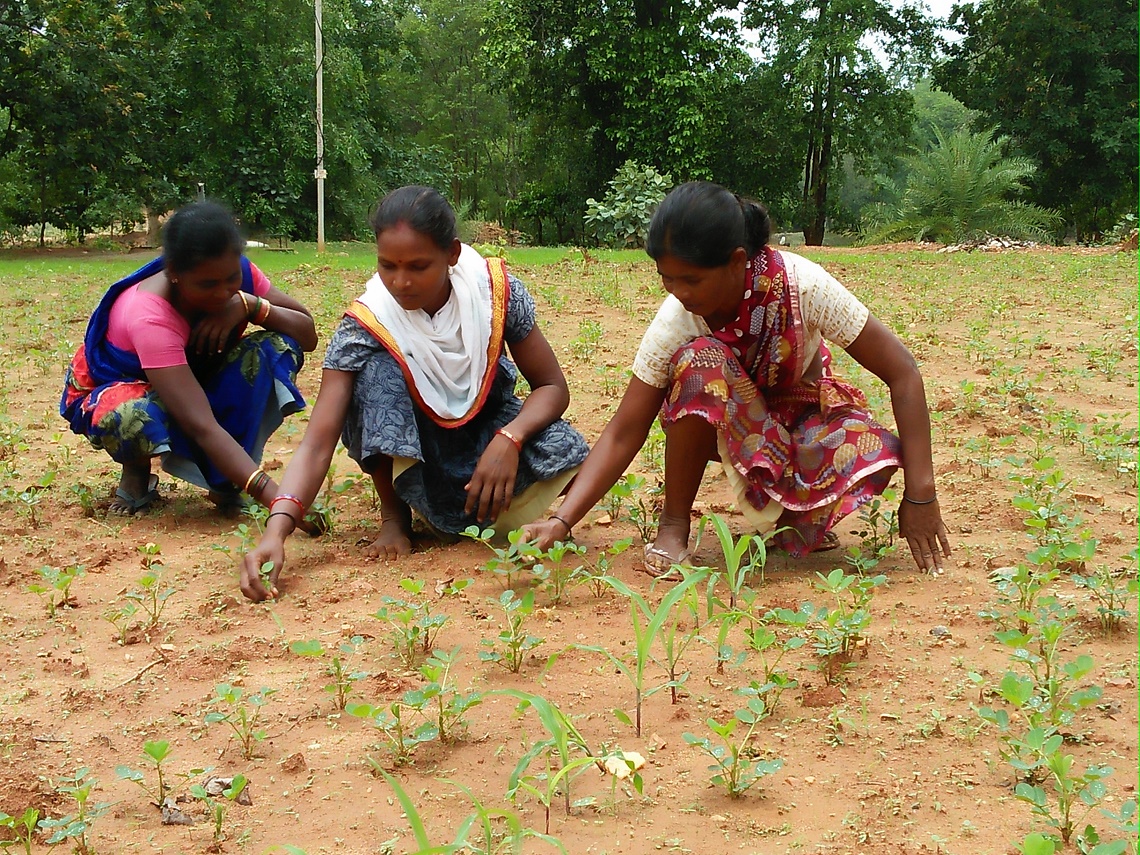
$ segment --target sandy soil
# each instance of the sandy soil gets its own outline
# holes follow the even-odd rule
[[[148,740],[169,740],[168,779],[198,768],[248,776],[252,805],[229,805],[223,824],[223,851],[264,853],[286,844],[314,853],[416,852],[408,821],[372,761],[394,774],[416,805],[434,842],[448,841],[473,806],[460,784],[490,808],[515,811],[528,828],[545,831],[547,816],[535,797],[503,800],[516,761],[547,732],[533,711],[518,715],[504,688],[536,693],[570,715],[594,752],[621,748],[646,756],[642,793],[588,767],[573,783],[571,797],[595,800],[566,813],[557,799],[548,826],[570,853],[1003,853],[1041,824],[1013,794],[1014,774],[974,707],[1001,704],[991,693],[1011,660],[982,611],[997,600],[989,572],[1019,562],[1033,549],[1009,474],[1028,471],[1003,461],[1046,444],[1067,479],[1066,511],[1101,541],[1095,562],[1135,572],[1137,498],[1134,439],[1122,463],[1098,461],[1050,417],[1071,410],[1090,433],[1099,413],[1122,421],[1116,432],[1136,430],[1136,260],[1044,250],[985,259],[897,247],[870,268],[862,251],[838,250],[813,253],[901,332],[922,363],[935,425],[940,496],[955,545],[955,560],[941,579],[920,575],[903,551],[892,553],[875,569],[888,577],[870,605],[873,622],[849,670],[832,685],[813,666],[810,645],[788,655],[784,664],[797,683],[756,731],[756,757],[782,759],[784,766],[738,800],[711,785],[707,759],[682,734],[712,735],[705,720],[723,720],[746,703],[735,691],[758,678],[756,653],[717,674],[714,644],[694,643],[682,663],[689,673],[675,705],[663,690],[645,700],[640,737],[611,710],[633,711],[633,688],[609,659],[580,646],[602,646],[618,658],[632,654],[629,604],[612,592],[600,599],[578,586],[557,606],[539,591],[528,632],[544,640],[516,675],[478,657],[482,642],[499,634],[501,580],[483,567],[491,554],[482,544],[420,542],[414,556],[396,565],[366,561],[361,549],[378,528],[371,490],[341,453],[335,462],[335,530],[319,540],[292,540],[283,599],[269,607],[245,604],[235,586],[236,522],[220,518],[197,490],[163,477],[159,507],[125,520],[105,512],[117,476],[109,460],[69,433],[54,411],[62,362],[35,357],[35,341],[66,351],[80,336],[92,295],[0,292],[14,335],[6,344],[5,413],[0,459],[16,492],[56,473],[31,506],[10,493],[0,505],[3,669],[0,678],[0,812],[74,815],[76,802],[60,788],[83,767],[98,781],[90,800],[110,805],[86,830],[91,852],[209,852],[214,836],[200,801],[180,805],[199,825],[165,825],[141,788],[115,775],[121,764],[155,775],[141,751]],[[425,681],[395,658],[387,625],[373,616],[406,578],[424,580],[429,595],[441,579],[473,579],[460,596],[433,599],[432,610],[448,616],[434,647],[460,654],[450,678],[461,691],[484,693],[455,743],[427,743],[399,767],[374,726],[335,709],[321,661],[289,652],[291,642],[316,639],[330,649],[358,635],[363,643],[345,662],[368,676],[352,684],[352,699],[385,707]],[[591,440],[615,406],[638,337],[659,300],[649,267],[576,262],[522,273],[531,288],[575,394],[569,416]],[[1103,696],[1068,727],[1077,764],[1111,764],[1106,808],[1134,798],[1137,762],[1136,603],[1117,634],[1103,636],[1089,595],[1064,574],[1052,591],[1079,611],[1062,643],[1062,660],[1087,652],[1096,666],[1080,683],[1103,687]],[[796,560],[773,554],[755,587],[758,611],[822,601],[815,573],[848,566],[839,550]],[[146,543],[158,544],[168,598],[159,626],[122,644],[104,615],[136,588]],[[206,724],[220,683],[276,691],[259,711],[264,735],[248,760],[224,723]],[[631,536],[635,546],[614,561],[614,576],[655,602],[668,589],[636,571],[642,541],[629,521],[609,521],[600,508],[575,533],[592,552]],[[31,585],[41,581],[40,569],[78,565],[86,568],[52,618]],[[722,476],[710,468],[697,512],[720,512],[742,533]],[[285,465],[304,428],[301,419],[272,438],[266,460]],[[310,270],[277,284],[315,302],[324,283]],[[719,546],[709,532],[696,553],[700,563],[723,568]],[[841,548],[859,547],[859,519],[840,525]],[[319,378],[314,359],[300,380],[311,401]],[[1094,809],[1087,818],[1111,838],[1113,826]],[[635,465],[652,483],[657,465],[643,456]],[[645,686],[664,683],[662,668],[650,664]],[[882,386],[871,388],[872,403],[886,410]],[[523,852],[555,851],[532,839]],[[356,285],[336,281],[346,299]],[[31,851],[48,851],[41,833]]]

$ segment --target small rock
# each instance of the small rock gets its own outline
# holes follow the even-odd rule
[[[952,635],[951,631],[946,626],[940,625],[936,625],[930,629],[930,634],[938,639],[949,639]]]
[[[278,764],[282,771],[289,773],[295,773],[303,771],[307,769],[307,765],[304,756],[301,752],[295,752],[280,760]]]

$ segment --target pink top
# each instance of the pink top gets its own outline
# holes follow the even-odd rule
[[[148,291],[139,291],[137,284],[126,289],[115,301],[111,309],[108,322],[107,339],[112,345],[137,355],[143,369],[156,369],[188,364],[185,351],[191,331],[188,321],[165,299]],[[271,283],[264,273],[251,263],[253,294],[262,298],[268,293]]]

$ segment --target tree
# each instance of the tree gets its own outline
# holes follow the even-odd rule
[[[1025,158],[1005,156],[1004,152],[1010,141],[1006,137],[993,138],[993,130],[975,134],[964,128],[945,137],[940,129],[935,129],[936,145],[929,152],[908,158],[909,174],[899,210],[881,215],[879,222],[864,240],[868,243],[902,239],[954,243],[991,234],[1022,238],[1046,239],[1059,220],[1055,213],[1015,199],[1035,170],[1034,164]]]
[[[912,101],[906,89],[907,77],[927,63],[933,44],[933,23],[912,3],[895,6],[884,0],[745,0],[744,22],[760,34],[760,50],[770,57],[771,70],[784,80],[786,97],[803,118],[801,127],[789,135],[799,140],[803,180],[800,219],[808,245],[822,244],[829,207],[829,186],[833,168],[843,154],[851,154],[856,160],[872,156],[880,149],[893,149],[895,140],[908,134],[912,120]]]
[[[75,232],[79,238],[100,224],[90,217],[102,194],[115,186],[118,168],[129,149],[128,136],[132,113],[142,99],[131,58],[136,43],[115,0],[57,0],[6,4],[0,15],[0,40],[5,56],[0,62],[0,107],[7,111],[8,122],[0,141],[23,179],[16,189],[10,218],[19,225],[39,224],[42,243],[46,224]]]
[[[964,37],[948,48],[949,59],[935,70],[937,84],[982,115],[982,120],[1009,135],[1019,151],[1035,159],[1040,165],[1031,185],[1036,202],[1061,209],[1071,230],[1078,238],[1105,233],[1124,213],[1137,211],[1137,0],[985,0],[979,4],[956,6],[950,22]]]
[[[623,161],[631,158],[682,178],[708,178],[721,141],[720,100],[727,90],[724,80],[747,73],[751,63],[737,42],[737,25],[722,12],[736,3],[725,0],[617,0],[493,0],[487,49],[490,60],[501,70],[500,82],[510,94],[512,106],[529,125],[530,141],[522,154],[526,171],[547,201],[568,192],[580,218],[587,196],[598,195]],[[554,161],[553,152],[569,155]]]

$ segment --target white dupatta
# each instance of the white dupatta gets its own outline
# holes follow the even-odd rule
[[[490,273],[494,270],[472,247],[463,244],[457,264],[450,269],[451,294],[443,307],[433,317],[422,310],[409,311],[400,307],[376,273],[368,282],[365,293],[354,303],[348,314],[358,320],[400,360],[414,395],[441,424],[463,423],[473,415],[487,391],[502,340],[502,316],[505,312],[505,299],[499,312]]]

